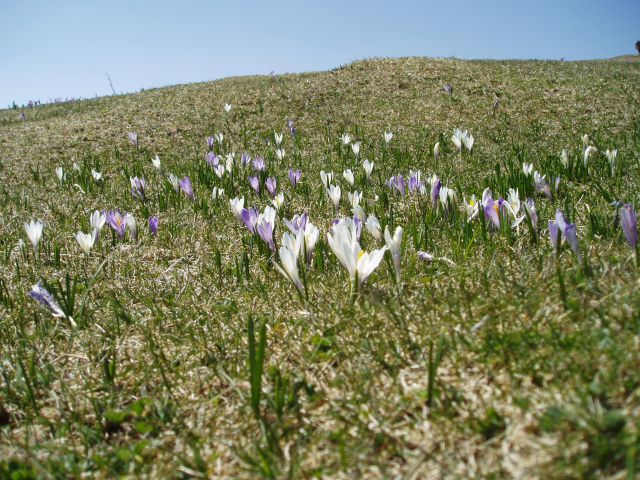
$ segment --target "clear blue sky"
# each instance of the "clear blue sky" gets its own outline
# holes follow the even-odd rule
[[[640,0],[581,1],[577,0],[437,0],[380,1],[376,0],[257,1],[241,0],[225,1],[185,0],[180,1],[102,0],[0,0],[0,109],[15,101],[20,105],[33,98],[45,101],[58,97],[90,97],[112,93],[106,75],[110,75],[117,92],[129,92],[157,86],[211,80],[227,76],[324,70],[365,57],[414,56],[510,59],[514,58],[579,59],[604,58],[634,52],[634,42],[640,38]]]

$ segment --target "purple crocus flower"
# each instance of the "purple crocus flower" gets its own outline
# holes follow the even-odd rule
[[[106,218],[107,222],[111,227],[118,235],[122,239],[124,238],[126,231],[127,224],[126,223],[126,214],[124,215],[118,210],[114,211],[112,210],[106,214]]]
[[[638,241],[637,216],[631,204],[625,204],[620,209],[620,220],[624,234],[629,244],[634,250],[637,249]]]
[[[419,179],[417,174],[412,174],[414,175],[411,175],[408,182],[408,186],[409,192],[413,193],[418,192],[420,191],[422,184],[422,183]]]
[[[129,132],[128,135],[129,142],[137,148],[138,148],[139,144],[138,136],[136,132]]]
[[[251,158],[249,154],[247,153],[243,153],[241,156],[241,164],[243,168],[247,167],[251,160]]]
[[[216,156],[214,152],[208,152],[205,157],[207,163],[209,167],[214,167],[218,166],[220,162],[218,157]]]
[[[392,176],[389,181],[388,184],[389,187],[397,191],[403,196],[405,195],[405,184],[404,179],[402,175],[398,175],[396,176]]]
[[[211,136],[207,138],[207,146],[209,149],[213,149],[215,142],[215,138],[212,136]]]
[[[535,187],[536,191],[547,197],[550,201],[553,200],[553,195],[552,193],[549,185],[545,178],[541,177],[535,181]]]
[[[561,233],[557,224],[555,221],[549,220],[548,226],[549,228],[549,235],[551,244],[557,254],[557,249],[560,243],[561,237]]]
[[[286,125],[287,130],[289,130],[292,135],[295,136],[297,132],[297,128],[296,128],[293,120],[292,119],[288,119],[287,122],[287,127]]]
[[[298,168],[297,170],[289,169],[289,179],[291,184],[293,188],[295,188],[299,182],[301,178],[301,172]]]
[[[308,215],[306,211],[301,215],[295,215],[290,221],[285,219],[284,223],[295,236],[300,232],[304,232],[308,221]]]
[[[41,280],[38,284],[32,286],[32,289],[26,294],[51,311],[54,317],[64,317],[66,316],[59,305],[55,300],[51,293],[42,286]]]
[[[488,197],[485,202],[483,207],[485,219],[491,222],[496,228],[500,228],[500,221],[499,210],[500,206],[499,202],[496,202],[492,197]]]
[[[266,167],[265,162],[263,157],[258,156],[253,159],[253,166],[254,170],[259,171],[257,172],[264,171]]]
[[[274,231],[274,225],[269,221],[263,219],[257,226],[257,231],[259,235],[262,239],[269,247],[272,252],[275,252]]]
[[[440,179],[436,177],[433,181],[432,183],[431,192],[431,197],[432,203],[434,207],[436,206],[439,199],[440,189],[441,191],[442,185]]]
[[[149,227],[151,234],[155,236],[157,233],[159,220],[157,216],[153,216],[149,218]]]
[[[270,177],[266,179],[265,184],[266,187],[271,197],[275,197],[276,193],[277,184],[277,180],[274,178]]]
[[[248,209],[244,208],[241,214],[241,219],[246,227],[252,234],[255,233],[255,228],[257,221],[259,213],[256,208],[252,207]]]
[[[577,229],[575,224],[567,224],[563,232],[567,241],[572,249],[576,255],[579,261],[581,261],[581,257],[579,244],[577,236]]]
[[[555,221],[549,221],[549,232],[550,240],[557,254],[559,254],[558,248],[561,244],[563,236],[576,255],[579,261],[581,261],[581,257],[578,239],[577,236],[577,229],[575,224],[569,223],[561,210],[557,208],[555,219]]]
[[[134,178],[130,178],[131,190],[133,197],[138,199],[144,202],[146,198],[145,191],[146,184],[144,178],[132,177]]]
[[[179,183],[180,187],[185,194],[192,200],[194,200],[194,193],[193,189],[192,184],[189,177],[185,176],[183,179],[179,180]]]
[[[356,215],[354,215],[353,220],[356,232],[356,236],[359,243],[360,242],[363,224],[361,219]]]
[[[260,192],[260,186],[259,177],[257,176],[249,176],[248,179],[250,185],[255,191],[258,195]]]

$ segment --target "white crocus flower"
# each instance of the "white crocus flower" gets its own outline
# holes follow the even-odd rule
[[[370,179],[371,174],[374,167],[374,162],[368,160],[364,160],[363,163],[363,167],[367,181],[371,180]]]
[[[370,253],[362,250],[356,238],[354,238],[353,229],[347,221],[334,226],[332,232],[327,233],[327,239],[330,247],[338,259],[349,272],[351,287],[353,292],[357,291],[357,288],[361,286],[380,263],[387,248],[386,246],[380,249],[375,250]]]
[[[274,138],[276,146],[280,146],[282,142],[283,138],[283,134],[282,133],[278,134],[278,133],[274,131]]]
[[[350,186],[354,186],[355,181],[355,177],[351,169],[347,169],[343,171],[343,175],[344,179],[348,182]]]
[[[63,183],[66,177],[64,170],[62,166],[59,166],[55,168],[56,175],[60,183]]]
[[[158,170],[162,169],[161,168],[161,161],[158,155],[156,155],[151,161],[153,166]]]
[[[275,196],[272,200],[272,204],[277,210],[281,210],[280,209],[284,203],[285,198],[284,197],[284,193],[280,192],[279,194]]]
[[[332,182],[333,181],[334,173],[332,172],[324,173],[326,172],[322,171],[320,173],[321,180],[324,188],[327,189]]]
[[[126,214],[125,216],[126,228],[130,231],[131,235],[134,240],[137,240],[137,224],[134,216],[130,214]]]
[[[449,204],[454,200],[455,195],[455,191],[452,189],[445,186],[442,186],[439,193],[439,199],[442,205],[445,209],[448,208]]]
[[[327,194],[330,199],[334,205],[335,209],[338,210],[341,197],[341,191],[340,186],[330,185],[329,184],[329,188],[327,190]]]
[[[279,160],[283,160],[285,157],[285,152],[284,148],[280,148],[276,149],[276,156]]]
[[[232,105],[228,103],[225,103],[223,107],[223,108],[226,113],[230,113],[231,109],[232,109]]]
[[[220,132],[216,134],[215,133],[214,137],[218,144],[220,145],[223,143],[224,135],[222,132]]]
[[[441,143],[437,142],[436,143],[434,146],[433,152],[435,160],[437,160],[439,159],[440,151],[440,144]]]
[[[356,142],[351,145],[351,147],[354,154],[354,155],[358,156],[360,152],[360,143],[358,142]]]
[[[383,239],[383,236],[380,224],[378,220],[374,215],[370,215],[366,220],[365,227],[378,243],[381,243]]]
[[[462,143],[463,145],[462,137],[463,135],[461,130],[456,128],[453,135],[452,134],[451,140],[454,144],[456,148],[460,151],[462,150]]]
[[[312,254],[318,241],[320,232],[318,228],[314,226],[310,221],[305,227],[304,234],[304,254],[306,255],[306,259],[307,263],[310,263]]]
[[[236,198],[230,200],[230,205],[232,213],[236,216],[237,219],[241,219],[242,212],[244,207],[244,197],[239,197],[241,198],[236,197]]]
[[[355,191],[352,193],[353,192],[348,192],[348,198],[351,205],[354,208],[359,206],[362,198],[362,192]]]
[[[524,175],[528,177],[531,176],[531,175],[533,171],[533,163],[529,163],[523,162],[522,166]]]
[[[471,134],[465,131],[465,135],[463,137],[463,141],[468,151],[470,152],[472,151],[475,139],[474,138]]]
[[[42,236],[43,228],[43,223],[38,220],[32,220],[29,222],[24,224],[24,228],[27,235],[33,247],[36,257],[38,256],[38,246]]]
[[[212,200],[214,200],[214,201],[220,198],[224,195],[224,189],[217,187],[214,186],[212,192]]]
[[[401,276],[401,250],[403,234],[403,229],[398,225],[392,238],[388,226],[385,229],[384,236],[385,242],[387,247],[391,253],[395,271],[396,275],[396,282],[400,284]]]
[[[280,265],[274,262],[276,268],[282,275],[293,283],[302,297],[306,299],[306,291],[299,275],[297,263],[300,252],[300,247],[303,237],[302,231],[295,237],[286,231],[282,236],[281,243],[279,250]]]
[[[169,174],[168,179],[170,183],[176,192],[178,192],[179,188],[179,180],[177,176],[173,174]]]
[[[591,153],[595,153],[598,151],[596,147],[592,146],[589,146],[585,149],[584,154],[584,159],[583,157],[584,166],[587,167],[588,161],[591,154]]]
[[[616,170],[617,164],[616,166],[617,153],[618,153],[617,149],[612,150],[606,149],[605,154],[609,162],[610,166],[611,175],[615,177]]]
[[[345,133],[343,133],[341,137],[341,138],[343,145],[347,145],[351,142],[351,138],[349,134]]]
[[[477,200],[475,195],[472,195],[468,203],[465,197],[464,200],[464,206],[465,212],[467,216],[468,221],[472,220],[478,215],[479,211],[479,204]]]
[[[517,215],[520,211],[521,207],[521,202],[519,198],[519,193],[517,189],[510,188],[507,196],[506,203],[508,206],[511,214],[517,219]]]
[[[563,149],[560,156],[561,160],[562,163],[565,168],[568,168],[569,164],[569,158],[568,153],[566,149]]]
[[[93,231],[100,232],[104,226],[106,222],[106,216],[102,213],[97,210],[90,215],[90,225]]]
[[[384,136],[384,138],[385,144],[389,144],[393,137],[393,133],[390,131],[385,131]]]
[[[585,134],[581,137],[583,145],[586,149],[589,145],[590,141],[589,136],[588,134]]]
[[[102,180],[103,176],[101,172],[97,172],[97,171],[93,169],[91,170],[92,176],[95,182],[99,182]]]
[[[214,171],[218,178],[222,178],[224,176],[225,170],[226,170],[224,165],[220,164],[218,164],[218,165],[214,167]]]
[[[96,229],[91,232],[86,234],[80,231],[77,232],[75,236],[76,239],[81,248],[87,256],[91,253],[90,252],[94,245],[96,238]]]

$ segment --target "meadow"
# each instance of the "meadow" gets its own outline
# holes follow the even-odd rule
[[[640,200],[640,65],[636,62],[467,61],[407,58],[362,60],[327,72],[233,78],[92,99],[0,112],[0,478],[407,478],[633,478],[640,473],[640,307],[636,213]]]

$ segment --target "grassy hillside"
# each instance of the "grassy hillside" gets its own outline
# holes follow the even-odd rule
[[[640,66],[614,62],[491,62],[411,58],[361,61],[327,72],[271,77],[245,77],[27,109],[23,119],[12,109],[0,113],[0,477],[109,477],[128,474],[147,477],[310,478],[574,478],[633,475],[640,471],[640,300],[637,262],[621,228],[615,201],[640,205]],[[353,216],[347,192],[363,191],[360,206],[384,227],[404,229],[399,283],[389,251],[362,287],[352,294],[349,277],[326,239],[334,219]],[[306,211],[321,235],[309,265],[301,257],[306,299],[277,268],[286,220]],[[229,201],[237,196],[261,211],[272,201],[263,181],[274,177],[285,199],[276,216],[275,253],[232,214]],[[75,239],[76,231],[90,232],[90,213],[120,209],[136,219],[137,235],[129,230],[122,239],[106,224],[88,256]],[[547,232],[559,208],[576,227],[579,256],[567,240],[557,254]],[[420,170],[425,192],[400,193],[387,185],[388,178]],[[57,317],[27,294],[41,279],[63,311]],[[235,152],[222,178],[206,163],[207,137],[219,133],[225,137],[212,148],[222,164]],[[466,215],[471,194],[479,200],[489,187],[498,213]],[[337,213],[321,184],[320,171],[331,172],[342,193]],[[475,139],[472,150],[457,151],[450,138],[455,127],[470,131]],[[447,204],[431,199],[433,173],[456,194]],[[22,224],[36,218],[45,224],[42,238],[35,252]],[[521,205],[514,216],[499,201],[511,188],[518,189]],[[172,187],[168,175],[191,178],[195,199]],[[266,172],[242,165],[241,154],[265,157]],[[533,200],[538,220],[511,224],[525,213],[525,198]],[[383,247],[363,226],[360,243],[369,252]],[[144,197],[132,195],[131,176],[146,179]],[[299,168],[303,175],[295,189],[288,180],[288,168]],[[524,162],[546,178],[538,184],[522,170]],[[274,131],[283,134],[284,159],[277,158]],[[340,139],[345,132],[361,145],[358,155]],[[364,158],[375,163],[369,181],[362,168]],[[253,175],[260,176],[260,196],[248,184]],[[614,170],[604,152],[618,149]],[[157,235],[150,233],[148,219],[158,216]],[[346,168],[354,171],[354,187],[341,174]],[[138,147],[129,142],[128,132],[138,133]],[[212,198],[213,187],[225,189],[222,198]],[[586,144],[597,148],[584,163]],[[421,260],[417,251],[429,252],[433,260]],[[382,138],[385,131],[394,133],[388,145]],[[150,162],[158,154],[161,171]],[[91,169],[104,177],[95,182]],[[286,126],[293,119],[295,136]]]

